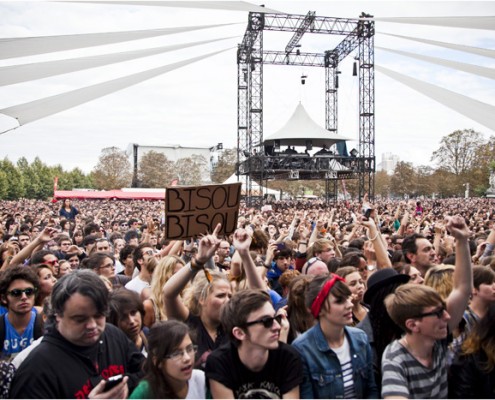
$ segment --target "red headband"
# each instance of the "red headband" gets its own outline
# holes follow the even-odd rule
[[[314,318],[318,318],[321,308],[331,289],[338,280],[344,282],[346,280],[335,274],[334,274],[332,278],[326,282],[322,288],[313,302],[311,308],[311,312]]]

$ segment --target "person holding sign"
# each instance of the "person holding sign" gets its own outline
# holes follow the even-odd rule
[[[163,288],[163,293],[167,317],[186,322],[192,330],[196,332],[198,350],[195,368],[204,369],[207,357],[212,351],[228,340],[223,331],[220,320],[220,312],[223,305],[229,301],[232,295],[230,284],[225,274],[205,269],[205,264],[212,258],[221,242],[218,236],[222,226],[218,223],[213,233],[200,238],[197,256],[170,278]],[[261,287],[262,283],[249,253],[249,246],[251,242],[251,238],[244,229],[238,229],[234,235],[234,246],[241,256],[244,264],[249,266],[245,269],[250,282],[257,287]],[[180,293],[191,279],[193,281],[192,286],[193,296],[188,308],[180,299]],[[205,273],[198,274],[201,270]]]

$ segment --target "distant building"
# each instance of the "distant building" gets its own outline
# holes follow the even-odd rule
[[[389,175],[393,174],[394,171],[398,162],[400,161],[398,156],[391,153],[382,153],[382,161],[380,165],[382,171],[386,171]]]
[[[178,145],[168,145],[164,146],[150,145],[142,145],[134,143],[130,143],[127,147],[126,152],[133,169],[133,182],[132,187],[136,186],[138,166],[143,156],[150,151],[154,151],[165,155],[169,161],[175,162],[180,159],[195,156],[203,156],[207,163],[207,169],[202,171],[202,181],[205,183],[211,183],[210,173],[213,167],[218,161],[219,154],[223,151],[223,146],[221,142],[212,147],[190,147]]]

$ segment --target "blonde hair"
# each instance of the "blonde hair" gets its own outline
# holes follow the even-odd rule
[[[184,266],[185,264],[183,260],[179,257],[174,255],[170,255],[161,259],[156,266],[153,273],[151,281],[151,291],[150,298],[160,313],[161,320],[166,320],[167,318],[165,311],[165,305],[163,299],[163,287],[167,281],[171,278],[174,273],[175,268],[178,263]]]
[[[211,277],[211,282],[207,281],[205,274],[201,271],[195,276],[190,287],[184,293],[184,303],[193,315],[199,316],[201,312],[201,308],[200,301],[205,300],[212,291],[217,281],[223,280],[230,285],[229,281],[226,276],[226,275],[218,271],[208,270]]]
[[[428,286],[432,288],[437,291],[444,301],[446,300],[452,291],[454,286],[453,275],[455,268],[453,265],[439,264],[428,269],[424,278],[424,285]]]

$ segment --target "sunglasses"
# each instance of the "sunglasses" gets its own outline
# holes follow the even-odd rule
[[[434,311],[429,312],[427,313],[423,313],[416,316],[413,318],[421,318],[431,316],[435,316],[439,319],[441,319],[446,311],[447,311],[445,307],[443,305],[442,307]]]
[[[263,324],[264,328],[270,329],[273,325],[275,319],[280,326],[282,319],[282,315],[279,314],[274,317],[265,317],[258,320],[253,321],[249,322],[246,322],[245,325],[247,327],[257,324]]]
[[[57,265],[60,263],[58,262],[60,261],[56,260],[45,261],[47,260],[43,261],[43,264],[46,264],[52,266]]]
[[[36,292],[36,289],[34,288],[28,288],[24,289],[14,289],[6,293],[12,296],[17,298],[21,297],[23,293],[25,293],[27,297],[33,296]]]

